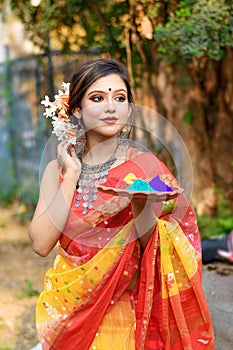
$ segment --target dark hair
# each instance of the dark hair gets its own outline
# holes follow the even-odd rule
[[[129,103],[133,103],[133,98],[130,85],[128,79],[128,77],[125,66],[121,63],[113,59],[98,59],[96,60],[91,60],[84,64],[75,71],[71,79],[70,86],[69,111],[71,115],[75,108],[79,107],[80,109],[82,99],[87,89],[95,82],[99,79],[109,75],[114,74],[118,75],[124,82],[126,86],[127,91],[127,95]]]

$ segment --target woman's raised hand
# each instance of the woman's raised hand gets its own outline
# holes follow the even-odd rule
[[[77,176],[79,177],[81,170],[81,165],[80,161],[77,156],[76,153],[74,145],[72,145],[67,141],[62,141],[58,146],[58,157],[57,157],[59,165],[62,167],[63,172],[64,176],[67,172],[71,171],[72,173],[76,173],[77,171]]]

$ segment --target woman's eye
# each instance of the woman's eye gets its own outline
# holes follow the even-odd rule
[[[101,96],[93,96],[95,97],[91,97],[90,99],[95,102],[99,102],[103,101],[103,97]]]
[[[126,99],[126,97],[124,96],[117,96],[115,100],[118,102],[124,102]]]

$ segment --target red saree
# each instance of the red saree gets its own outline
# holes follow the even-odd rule
[[[78,349],[86,350],[90,349],[163,350],[214,349],[214,339],[211,319],[202,289],[201,272],[201,249],[198,229],[194,212],[185,196],[181,195],[174,200],[152,205],[158,218],[156,228],[143,253],[136,237],[130,201],[126,198],[99,193],[93,209],[83,216],[80,208],[75,208],[75,194],[65,230],[60,240],[60,253],[55,260],[54,267],[47,272],[45,278],[45,289],[40,296],[37,305],[37,326],[39,338],[44,350],[51,349],[69,350]],[[131,172],[139,178],[147,180],[157,175],[169,186],[176,186],[177,182],[163,163],[150,153],[143,153],[109,171],[108,178],[116,177],[124,179]],[[130,291],[126,290],[137,270],[141,272],[136,288]]]

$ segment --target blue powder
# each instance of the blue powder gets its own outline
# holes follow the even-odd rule
[[[156,192],[155,191],[146,181],[139,179],[138,179],[134,181],[134,183],[127,187],[126,186],[126,190],[137,191]]]

